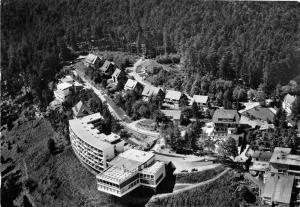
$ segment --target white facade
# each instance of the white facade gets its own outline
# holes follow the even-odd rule
[[[58,90],[54,91],[54,95],[56,99],[62,102],[64,102],[68,95],[70,94],[71,90],[72,84],[65,82],[59,84],[57,85],[57,89]]]
[[[114,134],[107,135],[103,134],[99,134],[98,130],[94,128],[94,123],[98,120],[103,119],[99,112],[95,114],[92,114],[79,119],[69,120],[69,129],[71,145],[75,153],[80,160],[94,171],[98,173],[101,172],[108,167],[108,162],[114,158],[116,153],[122,151],[124,147],[124,141],[122,141],[118,135]],[[112,137],[114,138],[112,141]]]
[[[109,164],[113,165],[103,172],[96,176],[97,182],[97,187],[99,191],[105,192],[116,196],[121,197],[132,191],[141,185],[156,188],[166,175],[165,168],[165,164],[162,162],[155,161],[155,155],[151,152],[146,152],[134,149],[130,149],[122,153]]]
[[[296,98],[296,96],[293,96],[289,94],[288,93],[285,97],[283,102],[282,103],[282,107],[285,111],[287,114],[287,116],[291,115],[292,111],[291,112],[292,105],[294,102]]]

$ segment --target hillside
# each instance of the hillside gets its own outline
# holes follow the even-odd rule
[[[182,70],[186,73],[181,77],[183,84],[179,87],[183,90],[190,91],[192,85],[205,85],[206,78],[199,80],[204,74],[211,74],[214,79],[219,78],[235,81],[242,77],[248,85],[255,88],[263,82],[263,89],[268,93],[272,93],[277,83],[285,84],[299,72],[299,53],[296,49],[300,47],[299,35],[300,9],[299,3],[295,2],[218,2],[190,0],[184,3],[178,0],[169,0],[163,1],[151,0],[147,1],[111,0],[92,1],[86,0],[69,1],[63,0],[40,1],[36,0],[13,0],[3,2],[1,17],[2,50],[1,55],[4,79],[9,79],[7,87],[13,83],[17,89],[22,83],[36,89],[39,98],[42,102],[48,96],[45,83],[52,81],[55,74],[59,69],[57,62],[58,58],[66,60],[71,58],[66,45],[70,46],[74,49],[89,49],[88,45],[96,46],[101,50],[119,50],[143,52],[153,57],[157,55],[168,53],[177,53],[181,56]],[[14,75],[23,74],[21,78]]]

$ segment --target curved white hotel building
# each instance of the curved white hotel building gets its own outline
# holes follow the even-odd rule
[[[94,172],[97,173],[101,172],[108,167],[109,161],[113,159],[116,155],[116,153],[124,151],[124,141],[121,140],[119,136],[113,133],[106,135],[102,133],[96,128],[99,123],[103,118],[100,113],[96,113],[84,117],[79,119],[75,119],[69,120],[69,129],[71,145],[77,157],[90,169]]]
[[[124,143],[118,135],[112,133],[108,135],[101,133],[95,128],[100,124],[99,121],[103,118],[98,112],[78,119],[69,120],[69,129],[71,144],[74,152],[81,162],[96,174],[97,186],[97,190],[121,197],[125,195],[141,185],[156,188],[166,175],[164,162],[155,161],[155,154],[152,152],[146,152],[134,149],[130,149],[124,152]],[[115,158],[114,158],[119,152],[123,152]]]

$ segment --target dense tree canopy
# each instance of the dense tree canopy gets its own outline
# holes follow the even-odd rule
[[[68,59],[70,55],[66,44],[76,50],[78,45],[92,44],[102,49],[122,50],[133,51],[132,44],[138,51],[146,48],[147,52],[153,56],[173,52],[180,54],[187,81],[176,80],[176,87],[197,90],[208,90],[204,83],[192,83],[198,73],[200,77],[207,73],[226,80],[236,80],[242,77],[246,83],[255,88],[263,82],[263,89],[268,93],[274,90],[277,83],[286,84],[299,70],[299,38],[300,6],[295,2],[216,2],[191,0],[183,4],[178,0],[173,1],[169,0],[163,1],[151,0],[147,1],[111,0],[92,1],[86,0],[69,1],[63,0],[40,1],[36,0],[12,0],[3,2],[1,16],[2,16],[1,29],[2,43],[1,54],[3,73],[4,78],[8,80],[8,84],[14,85],[15,89],[27,83],[37,84],[44,76],[34,76],[30,74],[42,74],[38,72],[43,68],[43,63],[49,56]],[[56,71],[56,67],[52,65],[46,70]],[[48,77],[44,83],[51,81],[52,76]],[[15,75],[25,73],[21,78]]]

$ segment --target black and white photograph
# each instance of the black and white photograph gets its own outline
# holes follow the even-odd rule
[[[0,35],[1,59],[0,75],[1,89],[1,132],[0,136],[1,150],[1,207],[300,207],[300,1],[239,1],[189,0],[1,0],[0,4],[1,10],[1,31]]]

